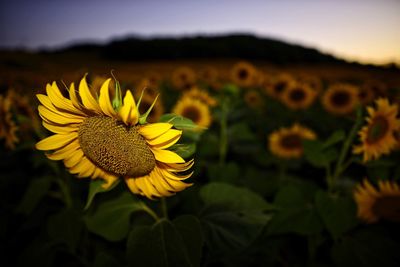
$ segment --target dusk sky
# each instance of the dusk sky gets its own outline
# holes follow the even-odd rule
[[[14,0],[0,3],[0,47],[6,48],[21,47],[30,48],[55,47],[82,40],[94,40],[102,43],[131,34],[139,34],[143,36],[168,35],[220,34],[227,33],[252,33],[259,36],[270,37],[315,48],[348,59],[371,63],[385,63],[393,61],[400,63],[400,0],[338,0],[334,1],[318,0],[302,0],[260,1],[254,0],[240,1],[216,0],[190,1],[186,0],[152,1],[125,1],[121,0],[113,1],[98,0],[94,1],[60,0]]]

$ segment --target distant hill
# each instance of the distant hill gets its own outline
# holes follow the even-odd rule
[[[94,53],[103,58],[109,60],[121,60],[125,61],[136,60],[156,60],[216,58],[239,58],[243,59],[268,61],[274,63],[346,63],[346,61],[334,57],[334,56],[322,53],[315,49],[305,47],[267,38],[262,38],[251,35],[241,34],[236,35],[214,36],[200,36],[176,38],[168,37],[158,37],[150,39],[135,37],[127,37],[123,39],[115,40],[105,45],[89,44],[77,44],[53,52],[59,53],[68,52],[77,52]]]

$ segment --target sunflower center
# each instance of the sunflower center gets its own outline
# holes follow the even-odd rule
[[[372,208],[373,212],[379,217],[389,220],[393,221],[400,222],[400,196],[383,196],[376,199],[376,200]]]
[[[300,102],[304,100],[306,96],[305,92],[301,88],[297,88],[293,90],[292,91],[290,94],[290,99],[296,102]]]
[[[240,71],[239,69],[238,75],[239,79],[243,80],[247,79],[248,75],[248,71],[245,69],[241,69]]]
[[[350,102],[350,95],[346,92],[335,92],[337,93],[333,94],[331,99],[332,103],[336,106],[345,106],[349,104]]]
[[[377,116],[379,117],[374,118],[369,128],[368,127],[367,140],[365,140],[369,143],[374,143],[378,141],[385,136],[387,132],[389,129],[389,124],[387,120],[383,117],[381,116]]]
[[[80,145],[85,155],[97,166],[111,173],[122,176],[137,177],[143,176],[150,173],[155,168],[155,158],[142,136],[138,132],[136,127],[128,127],[113,118],[102,116],[88,117],[82,122],[78,132]]]
[[[274,91],[278,94],[282,93],[285,89],[287,87],[287,83],[285,82],[280,82],[276,83],[274,87]]]
[[[190,106],[189,106],[185,108],[182,113],[182,116],[190,119],[194,122],[197,123],[199,120],[201,116],[200,112],[199,111],[196,107]]]
[[[302,141],[301,137],[297,134],[288,134],[282,138],[280,142],[281,146],[287,149],[292,149],[301,148],[302,146]]]

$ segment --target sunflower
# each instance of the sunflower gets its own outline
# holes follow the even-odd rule
[[[265,84],[265,88],[264,88],[267,94],[272,97],[278,99],[280,99],[282,95],[288,88],[292,87],[295,81],[292,76],[286,73],[282,73],[275,77],[270,80]]]
[[[393,150],[398,147],[398,142],[396,139],[396,132],[400,130],[400,120],[396,118],[398,114],[398,105],[391,105],[387,99],[379,98],[381,99],[376,100],[376,110],[372,107],[367,107],[367,109],[369,116],[366,120],[368,124],[362,128],[359,132],[361,143],[360,145],[354,147],[353,153],[358,154],[364,153],[363,157],[363,161],[366,162],[372,159],[376,159],[384,154],[388,154]]]
[[[213,84],[217,82],[219,77],[217,69],[213,67],[209,66],[207,66],[199,71],[198,76],[199,76],[199,80],[207,84]]]
[[[295,83],[282,93],[281,101],[289,108],[295,110],[302,109],[306,109],[312,105],[317,95],[317,92],[312,89],[307,84],[303,83]]]
[[[303,149],[302,140],[312,140],[316,139],[316,134],[311,130],[296,123],[290,128],[282,128],[274,132],[269,135],[269,147],[272,153],[277,156],[283,158],[300,158],[303,154]]]
[[[250,91],[246,91],[244,95],[244,100],[249,107],[252,108],[258,108],[262,106],[263,104],[263,102],[262,97],[258,91],[254,90],[248,90]]]
[[[197,87],[192,87],[190,90],[186,91],[182,94],[182,98],[189,97],[195,99],[197,99],[211,107],[215,107],[217,105],[217,101],[205,91],[200,89]]]
[[[353,111],[355,107],[358,102],[358,88],[354,86],[346,84],[336,84],[329,87],[325,92],[322,98],[322,103],[325,109],[329,112],[336,115],[344,115],[349,113]]]
[[[248,62],[242,61],[240,61],[233,66],[231,70],[231,79],[234,83],[240,87],[249,87],[253,86],[257,82],[258,74],[257,70],[255,66]]]
[[[177,142],[182,134],[180,130],[172,129],[173,125],[169,123],[145,123],[146,118],[140,115],[134,99],[130,90],[126,91],[123,101],[119,89],[115,94],[120,96],[111,103],[109,95],[109,85],[112,79],[107,79],[101,87],[98,100],[94,99],[84,76],[79,85],[78,97],[73,82],[68,90],[69,98],[65,98],[60,91],[56,83],[47,84],[46,91],[47,95],[39,94],[37,96],[41,104],[38,108],[41,117],[43,126],[55,134],[42,140],[35,145],[38,150],[53,151],[46,156],[52,160],[63,160],[70,173],[75,174],[81,177],[101,178],[105,180],[103,187],[108,188],[121,176],[131,191],[149,198],[169,196],[190,186],[182,181],[191,177],[191,173],[183,175],[179,172],[185,172],[193,166],[193,160],[187,162],[177,154],[167,149]],[[138,103],[140,107],[140,98]]]
[[[143,96],[141,99],[140,106],[138,107],[139,111],[140,114],[144,114],[149,110],[151,110],[148,116],[148,122],[155,123],[153,122],[158,122],[161,116],[163,115],[164,111],[164,107],[160,98],[158,98],[158,102],[157,100],[154,104],[154,99],[150,95],[143,94]],[[151,108],[153,104],[155,105]]]
[[[199,126],[207,128],[211,125],[212,119],[208,105],[204,103],[197,99],[194,99],[190,97],[183,97],[177,102],[172,111],[172,112],[176,114],[190,119]]]
[[[380,219],[383,219],[396,222],[400,222],[400,186],[396,182],[385,180],[378,180],[378,188],[374,187],[367,179],[364,179],[363,183],[358,184],[355,188],[354,193],[354,198],[357,204],[358,210],[357,214],[359,218],[368,223],[372,223],[376,222]]]
[[[12,103],[12,102],[9,96],[5,97],[2,95],[0,95],[0,139],[5,139],[5,146],[10,149],[15,149],[16,143],[20,142],[19,141],[17,134],[18,128],[14,121],[12,117],[11,107]]]
[[[176,69],[175,69],[173,73],[172,74],[172,85],[173,85],[175,89],[182,90],[188,89],[192,87],[196,82],[197,77],[195,73],[191,68],[187,67],[181,67]]]
[[[323,86],[321,79],[316,76],[312,75],[302,75],[298,77],[298,81],[306,84],[318,94],[322,92]]]

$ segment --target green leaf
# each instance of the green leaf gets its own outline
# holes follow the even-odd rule
[[[358,223],[356,216],[356,206],[352,198],[348,197],[342,197],[338,196],[334,197],[323,191],[319,191],[316,195],[316,206],[319,213],[326,227],[334,239],[337,239],[344,233],[355,227]]]
[[[267,231],[269,235],[275,234],[294,233],[305,235],[315,234],[321,231],[323,227],[321,220],[319,217],[317,212],[312,204],[308,202],[307,198],[299,188],[294,186],[288,186],[281,189],[276,196],[274,204],[281,208],[279,210],[274,216],[268,226]]]
[[[185,218],[187,219],[179,219],[178,222],[179,228],[173,223],[164,219],[159,221],[151,227],[149,226],[139,226],[135,228],[130,232],[127,245],[127,259],[130,266],[140,267],[157,266],[183,266],[200,266],[199,249],[201,249],[201,238],[196,237],[196,233],[193,233],[194,230],[199,230],[198,225],[194,225],[190,235],[194,234],[194,238],[187,237],[183,238],[184,235],[188,233],[187,228],[191,227],[194,221],[191,219]],[[181,230],[183,226],[187,229],[183,235],[178,229]],[[190,246],[187,246],[187,242],[191,242]],[[195,251],[191,251],[194,247]]]
[[[197,217],[190,215],[183,215],[173,220],[173,223],[178,232],[181,236],[188,255],[193,266],[200,266],[200,263],[202,254],[202,250],[204,242],[204,237],[202,232],[202,228],[199,220]]]
[[[334,161],[338,156],[338,152],[336,148],[331,148],[325,149],[325,147],[323,143],[317,140],[304,140],[303,143],[304,153],[305,157],[308,162],[316,167],[325,167],[330,163]]]
[[[200,189],[200,196],[206,206],[201,215],[201,220],[204,227],[206,236],[206,241],[212,252],[217,254],[222,252],[231,253],[247,246],[260,234],[263,228],[271,218],[274,207],[257,194],[245,188],[238,187],[222,183],[211,183]]]
[[[43,198],[48,192],[50,188],[53,178],[49,176],[46,176],[35,179],[32,179],[22,199],[17,208],[17,212],[24,213],[22,214],[28,215],[32,212]]]
[[[214,181],[218,181],[223,182],[232,183],[238,180],[240,176],[240,170],[238,165],[234,162],[227,162],[229,163],[225,163],[222,167],[219,163],[213,164],[207,163],[207,169],[209,177]]]
[[[265,201],[261,196],[253,192],[248,189],[243,187],[239,187],[231,185],[224,183],[210,183],[202,188],[200,192],[200,196],[206,205],[219,205],[217,206],[225,205],[229,206],[229,209],[236,211],[269,211],[274,209],[274,206]]]
[[[169,114],[165,114],[160,117],[159,121],[162,122],[167,122],[173,124],[176,129],[185,130],[193,130],[199,127],[190,119],[174,114],[170,113]]]
[[[89,191],[86,204],[84,208],[84,210],[87,210],[90,206],[93,201],[96,194],[100,193],[107,192],[113,189],[119,184],[119,180],[118,180],[112,185],[109,188],[105,189],[101,186],[106,182],[104,180],[100,179],[96,179],[90,181]]]
[[[192,156],[195,153],[196,149],[196,145],[195,143],[192,143],[188,144],[175,144],[169,148],[168,149],[176,153],[183,158],[188,158]]]
[[[322,148],[325,149],[329,147],[338,143],[339,142],[344,140],[346,136],[345,132],[342,130],[338,130],[331,134],[331,136],[327,138],[327,139],[323,144]]]
[[[123,193],[113,200],[107,202],[99,203],[95,211],[87,213],[84,219],[89,230],[94,233],[97,234],[110,241],[118,241],[125,238],[130,228],[130,218],[132,213],[145,210],[147,207],[144,203],[140,201],[132,194],[124,191]]]
[[[47,228],[48,233],[51,238],[55,241],[61,242],[67,245],[67,246],[71,252],[74,252],[76,249],[80,240],[82,231],[84,227],[84,223],[76,212],[72,210],[64,210],[59,213],[52,216],[48,219]]]
[[[229,139],[231,142],[248,141],[252,141],[256,139],[254,133],[250,130],[249,126],[245,123],[238,123],[230,126],[228,130]]]

